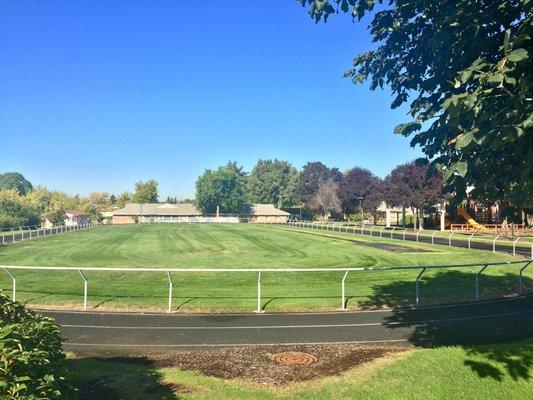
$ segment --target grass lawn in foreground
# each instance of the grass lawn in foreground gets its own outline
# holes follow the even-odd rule
[[[472,250],[341,233],[300,231],[292,228],[246,224],[154,224],[148,225],[110,226],[32,240],[0,247],[0,265],[25,265],[91,267],[254,268],[396,266],[454,264],[516,260],[521,259],[503,254]],[[206,310],[251,311],[256,307],[256,273],[175,273],[172,277],[174,287],[173,306],[180,310]],[[343,273],[265,273],[262,277],[264,306],[266,310],[287,310],[335,308],[340,307],[340,283]],[[161,310],[165,308],[168,294],[167,274],[151,273],[85,272],[89,282],[89,304],[91,308],[130,308],[141,307]],[[414,299],[414,280],[419,271],[353,272],[347,278],[348,307],[379,306],[386,302],[389,306]],[[18,299],[31,305],[64,304],[81,307],[83,284],[78,272],[38,272],[16,271]],[[428,271],[421,286],[422,300],[426,302],[448,300],[471,300],[474,293],[474,274],[477,269],[463,268],[437,272]],[[517,289],[517,276],[520,265],[487,268],[481,280],[482,298],[515,293]],[[0,287],[9,291],[11,282],[7,274],[3,272],[0,276]],[[533,267],[526,271],[526,284],[530,289]],[[381,244],[389,245],[385,248],[370,247]]]
[[[98,400],[123,399],[137,400],[188,399],[192,400],[227,399],[295,400],[364,399],[455,399],[459,400],[498,399],[529,399],[533,393],[533,384],[531,377],[533,370],[533,341],[529,339],[522,342],[465,347],[457,346],[413,350],[379,359],[334,376],[296,383],[280,388],[246,382],[238,379],[224,380],[203,375],[197,372],[158,367],[148,364],[131,364],[93,359],[70,359],[68,363],[74,384],[81,389],[81,400],[97,399],[90,393],[99,393]]]

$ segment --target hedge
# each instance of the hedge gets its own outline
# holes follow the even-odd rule
[[[66,381],[64,373],[65,354],[62,349],[59,328],[52,319],[27,309],[19,303],[10,301],[6,296],[0,294],[0,398],[7,398],[15,400],[58,399],[74,399],[74,391]]]

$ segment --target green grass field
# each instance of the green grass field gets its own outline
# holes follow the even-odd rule
[[[82,395],[101,386],[100,393],[107,393],[98,400],[118,399],[145,400],[179,399],[198,400],[254,399],[269,400],[414,399],[447,399],[467,400],[490,399],[528,399],[533,393],[533,383],[530,378],[533,371],[533,341],[529,339],[518,343],[464,347],[455,346],[416,350],[377,360],[352,369],[335,376],[292,384],[284,388],[264,387],[237,379],[225,380],[206,376],[194,371],[158,367],[148,364],[129,364],[93,359],[69,359],[69,368],[75,385],[81,389]]]
[[[61,235],[35,239],[0,247],[0,265],[24,265],[90,267],[256,268],[393,266],[455,264],[517,260],[521,259],[499,253],[453,248],[341,233],[319,232],[282,227],[245,224],[233,225],[162,224],[150,225],[108,226]],[[176,273],[172,277],[174,286],[173,307],[179,311],[200,310],[252,311],[256,306],[256,273],[208,273],[204,274]],[[322,273],[263,273],[263,303],[266,310],[288,310],[338,308],[340,304],[340,284],[342,273]],[[91,308],[144,308],[162,310],[166,307],[168,283],[165,273],[151,273],[85,272],[89,282],[89,304]],[[347,279],[348,308],[397,304],[414,300],[414,282],[418,271],[352,272]],[[17,299],[32,305],[56,305],[81,306],[83,284],[78,272],[39,272],[17,271]],[[421,290],[423,302],[471,300],[474,293],[474,268],[462,268],[425,274]],[[518,265],[487,268],[481,281],[482,298],[516,293]],[[10,290],[11,281],[6,273],[1,273],[0,286],[6,291]],[[381,243],[403,246],[400,253],[396,248],[375,248]],[[526,285],[531,288],[532,269],[526,271]]]

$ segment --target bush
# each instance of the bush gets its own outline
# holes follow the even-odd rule
[[[73,398],[74,390],[66,383],[64,375],[64,367],[65,355],[62,349],[59,328],[52,319],[30,310],[0,294],[0,398],[7,398],[15,400],[58,399],[66,399]]]

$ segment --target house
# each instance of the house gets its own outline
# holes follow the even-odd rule
[[[282,223],[287,221],[290,214],[277,208],[270,204],[252,204],[248,205],[244,213],[240,215],[214,215],[203,216],[201,212],[191,203],[173,204],[163,203],[153,204],[127,203],[124,208],[114,211],[112,219],[113,224],[154,223],[168,222],[229,223],[247,222],[264,223]]]
[[[198,217],[202,215],[200,211],[191,203],[176,204],[160,203],[153,204],[131,203],[127,203],[124,208],[114,211],[112,219],[113,224],[149,223],[164,222],[188,222],[193,217]]]
[[[277,208],[271,204],[251,204],[249,210],[249,221],[255,223],[287,223],[290,213],[281,210]]]
[[[81,226],[86,225],[90,223],[90,218],[89,214],[81,211],[73,210],[67,210],[63,213],[65,214],[64,225],[67,226]],[[55,225],[49,220],[53,219],[51,215],[47,215],[42,222],[42,228],[50,228]]]
[[[89,214],[86,213],[81,211],[73,210],[68,210],[64,212],[66,217],[65,220],[65,226],[76,226],[85,225],[89,223],[90,223],[90,218]]]

